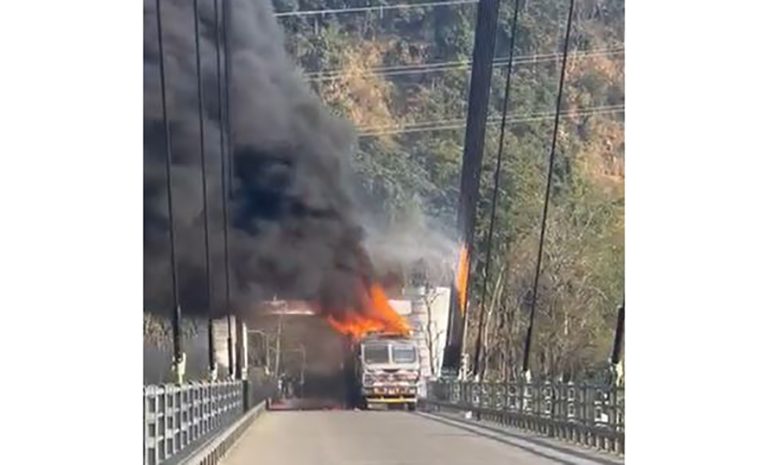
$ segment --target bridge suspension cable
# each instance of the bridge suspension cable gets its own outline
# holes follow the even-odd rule
[[[503,150],[509,100],[511,88],[511,81],[519,8],[519,0],[515,0],[511,32],[509,53],[506,72],[505,88],[502,109],[502,115],[499,140],[496,159],[489,225],[486,237],[486,250],[481,292],[478,330],[476,340],[473,364],[473,374],[483,379],[485,362],[481,362],[481,352],[484,352],[483,339],[485,316],[485,306],[487,294],[487,286],[490,270],[493,236],[496,214],[496,209],[500,180],[501,162]],[[484,364],[481,370],[480,363]]]
[[[156,0],[156,22],[158,38],[159,67],[160,77],[162,115],[164,127],[166,178],[166,188],[169,225],[170,257],[173,306],[172,319],[173,349],[173,363],[178,382],[182,383],[183,357],[181,335],[181,308],[179,299],[175,235],[172,180],[172,146],[170,126],[167,111],[166,82],[164,57],[163,34],[160,0]]]
[[[225,84],[222,79],[222,61],[221,44],[224,40],[222,31],[225,23],[218,17],[223,15],[221,11],[223,7],[221,3],[225,0],[214,0],[215,43],[217,66],[216,74],[218,97],[218,113],[221,174],[221,192],[223,212],[223,238],[224,260],[225,296],[225,313],[227,320],[228,335],[227,339],[228,367],[230,377],[234,376],[234,349],[232,343],[232,330],[231,319],[229,314],[231,302],[229,251],[229,228],[228,207],[227,158],[229,139],[225,145],[225,133],[224,100]]]
[[[552,141],[549,157],[549,161],[545,194],[539,240],[530,312],[525,341],[522,370],[526,377],[530,377],[529,368],[529,362],[536,305],[537,301],[544,240],[545,240],[546,225],[550,196],[556,147],[557,143],[562,99],[565,79],[568,54],[575,0],[570,0],[565,36],[563,57],[557,98]]]
[[[225,93],[227,153],[228,167],[228,194],[231,198],[234,194],[234,158],[231,127],[231,115],[230,82],[232,63],[229,46],[230,42],[228,35],[232,9],[232,0],[225,0],[222,4],[222,33],[224,52],[224,85]],[[242,379],[244,361],[243,358],[243,343],[242,322],[240,316],[236,312],[235,317],[235,331],[237,331],[234,346],[235,353],[234,355],[235,375],[238,379]],[[230,321],[229,328],[230,339],[232,336],[232,327]]]
[[[204,241],[206,294],[205,304],[208,315],[208,357],[209,371],[212,377],[216,367],[215,355],[214,322],[211,298],[212,294],[212,285],[210,269],[210,242],[208,206],[208,188],[205,149],[204,98],[202,79],[199,21],[199,0],[193,0],[195,47],[199,124],[199,141],[201,176],[203,207]]]

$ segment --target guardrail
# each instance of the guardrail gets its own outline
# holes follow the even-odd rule
[[[242,435],[245,431],[266,408],[266,401],[260,401],[256,406],[221,433],[217,435],[192,453],[189,457],[185,457],[183,463],[186,465],[216,465],[226,454],[232,446]]]
[[[544,435],[561,440],[617,454],[624,454],[624,389],[619,387],[566,383],[483,383],[439,380],[429,383],[427,397],[423,402],[431,409],[440,410],[470,412],[477,418],[496,422]]]
[[[273,378],[255,375],[244,381],[236,380],[191,382],[180,385],[149,385],[144,387],[144,465],[215,464],[253,419],[262,411],[267,401],[275,395],[276,385]],[[194,462],[198,456],[204,458]]]
[[[242,381],[219,381],[215,382],[192,382],[181,385],[152,385],[144,387],[144,465],[160,465],[178,457],[193,446],[221,431],[235,422],[244,412],[244,390]]]

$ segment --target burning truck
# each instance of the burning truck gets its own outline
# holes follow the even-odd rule
[[[411,329],[405,319],[394,310],[381,286],[373,285],[368,293],[370,297],[363,312],[347,313],[341,318],[330,316],[326,319],[332,327],[349,338],[352,360],[348,361],[348,389],[357,395],[352,403],[361,408],[366,408],[374,406],[399,406],[414,409],[416,405],[420,375],[420,364],[417,346],[411,335]]]
[[[361,407],[366,408],[376,406],[400,406],[414,411],[417,402],[418,384],[420,377],[420,366],[417,347],[413,339],[405,335],[396,333],[373,333],[364,337],[356,344],[355,357],[355,377],[359,384]]]
[[[278,301],[266,304],[260,315],[272,322],[262,321],[258,331],[273,334],[278,377],[294,372],[300,373],[297,379],[302,380],[298,389],[289,391],[300,394],[301,399],[294,394],[284,395],[279,404],[302,405],[329,405],[335,402],[342,403],[348,408],[366,408],[376,406],[394,406],[412,409],[416,406],[420,376],[419,352],[406,319],[395,311],[382,288],[374,284],[366,296],[365,305],[357,311],[324,313],[311,303]],[[287,355],[293,346],[302,348],[301,366],[293,367]]]

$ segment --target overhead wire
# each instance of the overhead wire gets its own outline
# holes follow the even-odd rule
[[[355,75],[355,77],[377,77],[444,72],[450,70],[471,68],[472,60],[462,60],[460,61],[449,61],[418,64],[375,67]],[[532,64],[542,64],[561,61],[562,57],[561,53],[549,53],[545,54],[522,55],[513,61],[513,65]],[[306,79],[311,82],[324,82],[342,79],[347,72],[340,68],[326,71],[316,71],[305,73]],[[572,59],[579,58],[584,59],[588,58],[614,56],[623,54],[625,48],[613,48],[579,51],[570,54]],[[493,67],[507,67],[507,59],[503,57],[494,58]]]
[[[438,1],[415,3],[404,3],[389,5],[372,5],[357,7],[334,8],[328,9],[304,10],[283,11],[274,13],[274,16],[278,18],[322,15],[358,13],[364,12],[408,9],[419,8],[429,8],[439,6],[446,6],[470,4],[476,4],[479,0],[445,0],[443,1]]]
[[[437,120],[409,123],[397,125],[365,126],[358,128],[358,136],[362,138],[389,135],[462,129],[465,125],[465,119],[458,118],[456,119]],[[624,113],[625,105],[606,105],[574,110],[569,112],[561,112],[562,116],[576,117],[618,113]],[[555,112],[513,116],[507,119],[508,124],[516,124],[550,120],[554,117]],[[501,117],[489,117],[486,124],[501,124]]]

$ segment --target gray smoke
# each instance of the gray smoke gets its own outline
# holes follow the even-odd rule
[[[316,301],[326,310],[358,305],[360,283],[372,279],[372,267],[363,248],[363,234],[356,217],[351,187],[350,154],[356,140],[351,126],[331,115],[305,84],[283,48],[283,39],[269,0],[227,0],[229,49],[231,59],[229,96],[234,159],[232,195],[230,203],[230,248],[234,305],[242,312],[258,300],[275,297]],[[180,295],[184,313],[204,312],[206,291],[198,112],[193,9],[191,0],[161,0],[168,117],[171,125],[173,195]],[[144,0],[144,144],[145,182],[144,238],[145,310],[166,312],[171,305],[167,199],[165,189],[165,144],[161,103],[155,0]],[[219,108],[213,0],[200,0],[200,20],[206,157],[214,310],[223,311],[224,285]]]
[[[372,218],[366,218],[364,223],[367,234],[364,242],[374,264],[378,275],[392,275],[409,276],[413,279],[422,281],[412,284],[427,284],[434,286],[450,284],[458,255],[458,243],[451,230],[436,220],[424,214],[420,204],[402,213],[399,218],[385,225],[374,223]]]

